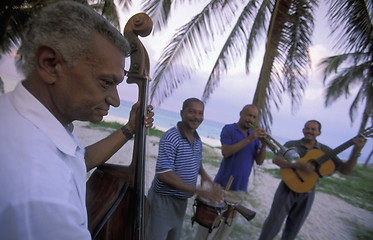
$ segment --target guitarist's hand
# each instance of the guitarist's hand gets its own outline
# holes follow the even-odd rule
[[[295,168],[307,173],[311,173],[315,171],[315,166],[312,164],[308,162],[304,163],[306,162],[295,162],[297,163],[293,163],[294,168]]]
[[[273,163],[277,165],[281,168],[293,168],[307,173],[311,173],[315,171],[315,168],[313,164],[308,162],[300,162],[298,161],[294,163],[291,163],[285,160],[282,156],[276,155],[275,155],[272,161]]]
[[[354,151],[359,152],[360,152],[363,147],[364,147],[367,140],[366,138],[360,136],[355,138],[351,141],[353,141],[355,145]]]

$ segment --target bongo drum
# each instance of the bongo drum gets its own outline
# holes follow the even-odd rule
[[[224,200],[227,205],[228,206],[226,211],[223,214],[224,219],[225,217],[225,223],[229,225],[233,222],[232,221],[236,214],[235,210],[235,206],[241,203],[242,199],[236,194],[234,192],[228,191],[223,190],[224,198]]]
[[[227,206],[225,202],[216,205],[205,199],[200,198],[196,198],[193,207],[194,216],[192,218],[192,226],[194,222],[194,221],[203,226],[209,229],[209,232],[213,231],[212,230],[220,225],[221,217],[221,215],[225,210],[226,212]]]

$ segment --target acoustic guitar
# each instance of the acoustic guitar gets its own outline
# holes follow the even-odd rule
[[[298,160],[300,162],[313,164],[315,167],[315,171],[311,173],[307,173],[298,169],[292,168],[280,168],[280,174],[282,179],[289,188],[293,191],[298,193],[302,193],[310,191],[314,187],[318,181],[318,179],[324,176],[330,175],[334,173],[336,169],[334,163],[331,158],[353,145],[353,141],[354,137],[339,146],[328,153],[325,153],[319,149],[315,149],[308,151],[306,155]],[[373,126],[371,126],[358,135],[365,138],[372,137],[373,135]]]

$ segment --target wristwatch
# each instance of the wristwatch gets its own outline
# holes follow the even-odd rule
[[[128,140],[132,139],[133,138],[133,134],[129,132],[129,130],[125,127],[127,126],[123,126],[122,128],[121,126],[121,130],[124,135],[125,135]]]

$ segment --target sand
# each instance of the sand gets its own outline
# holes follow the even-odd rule
[[[297,239],[327,240],[332,239],[361,239],[353,235],[356,228],[368,228],[373,229],[373,213],[369,211],[356,207],[336,197],[323,193],[317,192],[314,204],[310,214],[298,235]],[[264,168],[276,168],[269,159],[262,166],[256,167],[251,177],[248,189],[249,194],[243,204],[251,209],[255,210],[257,214],[253,221],[248,222],[240,216],[238,219],[238,225],[243,229],[245,229],[243,233],[233,235],[230,239],[257,239],[260,233],[261,227],[269,211],[272,202],[273,196],[280,180],[275,178],[269,174],[264,172]],[[147,140],[146,153],[147,160],[146,165],[146,183],[145,190],[147,191],[154,176],[154,171],[158,148],[159,138],[151,136]],[[84,146],[88,145],[107,136],[111,132],[100,130],[86,128],[87,123],[79,122],[75,122],[75,127],[74,131],[81,141]],[[132,161],[132,155],[133,141],[131,140],[109,160],[109,162],[127,165]],[[193,200],[191,198],[184,224],[185,233],[183,239],[193,239],[198,224],[191,225],[190,217],[193,216]],[[217,168],[206,163],[205,168],[212,178],[217,172]],[[108,120],[113,120],[110,116]],[[123,119],[118,120],[123,122]]]

